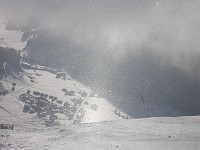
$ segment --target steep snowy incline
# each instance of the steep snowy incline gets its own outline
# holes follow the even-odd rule
[[[44,125],[44,119],[48,119],[49,116],[42,118],[43,122],[38,118],[36,113],[32,114],[22,112],[26,102],[25,103],[20,100],[20,96],[28,91],[29,89],[32,95],[35,91],[47,94],[55,97],[63,103],[61,104],[58,103],[59,101],[50,101],[53,105],[57,105],[55,108],[50,110],[55,112],[53,113],[58,119],[53,119],[63,125],[68,125],[74,123],[78,120],[82,123],[102,122],[103,121],[120,120],[129,119],[133,117],[136,118],[142,116],[152,115],[165,116],[169,116],[174,113],[174,114],[181,115],[181,113],[167,106],[163,107],[154,105],[140,104],[135,104],[131,107],[127,106],[127,109],[132,110],[134,113],[130,116],[124,113],[120,110],[115,107],[104,98],[90,97],[90,88],[83,85],[77,81],[70,79],[65,80],[57,78],[55,74],[50,73],[46,71],[38,71],[34,72],[34,70],[23,70],[26,72],[21,76],[15,78],[9,77],[1,81],[4,85],[10,92],[5,96],[1,96],[0,105],[3,109],[0,109],[0,121],[3,123],[13,123],[17,126],[23,126],[23,124],[26,126],[37,126]],[[69,96],[65,94],[62,90],[71,90],[75,92],[74,96]],[[70,115],[68,110],[74,109],[76,108],[76,112],[73,115],[73,120],[70,119]],[[80,100],[83,101],[79,108],[77,104],[76,107],[74,104]],[[12,87],[12,83],[16,83],[15,91],[11,91]],[[81,96],[80,92],[84,93],[84,91],[88,94],[85,98]],[[65,103],[69,104],[69,108],[65,108]],[[50,111],[46,108],[47,112]],[[27,98],[27,104],[29,101]],[[34,107],[36,106],[30,105]],[[74,105],[75,107],[71,107]],[[17,115],[15,116],[11,114]],[[8,112],[4,111],[7,110]]]
[[[16,150],[18,149],[27,150],[31,149],[38,150],[42,149],[63,150],[67,149],[74,150],[101,150],[107,149],[116,150],[183,150],[200,150],[200,117],[175,117],[173,118],[162,118],[140,119],[136,119],[124,121],[116,121],[100,123],[88,124],[84,124],[76,126],[65,126],[55,127],[37,130],[37,129],[30,130],[24,129],[19,129],[10,132],[6,132],[0,131],[1,137],[0,146],[1,144],[2,149]]]
[[[59,101],[49,101],[54,105],[56,105],[55,109],[51,109],[52,112],[56,117],[55,121],[60,123],[62,125],[69,125],[76,122],[78,120],[82,123],[89,123],[106,121],[117,120],[124,120],[132,118],[131,115],[135,118],[142,116],[152,115],[165,116],[171,116],[171,114],[182,115],[178,111],[166,106],[165,107],[142,104],[135,104],[131,107],[127,106],[127,109],[133,110],[134,113],[129,116],[121,111],[115,107],[104,98],[90,97],[90,88],[83,85],[77,81],[70,78],[65,80],[57,78],[56,79],[56,75],[45,71],[24,70],[26,72],[20,76],[19,75],[14,78],[9,76],[5,79],[1,81],[4,85],[11,92],[4,96],[0,96],[0,106],[3,108],[0,108],[0,119],[1,123],[13,123],[17,127],[21,127],[25,126],[32,127],[39,127],[45,125],[44,121],[49,118],[49,114],[41,120],[37,117],[37,113],[31,114],[22,112],[26,102],[30,103],[28,99],[25,103],[20,100],[20,96],[28,91],[29,89],[32,95],[36,91],[42,93],[48,94],[50,96],[54,96],[63,103],[59,105]],[[69,96],[65,94],[62,90],[71,90],[75,92],[74,96]],[[72,114],[73,119],[70,119],[70,114],[68,110],[76,109],[76,112]],[[80,100],[84,100],[80,107],[74,104]],[[15,91],[11,91],[13,83],[16,83]],[[81,96],[84,91],[88,94],[85,98]],[[69,108],[65,108],[65,103],[69,104]],[[50,109],[45,108],[47,113]]]
[[[126,117],[129,116],[121,112],[119,116],[115,112],[116,108],[109,103],[105,99],[94,97],[90,97],[90,88],[85,86],[79,82],[68,77],[69,79],[56,78],[56,75],[48,72],[44,71],[24,70],[25,72],[19,77],[14,79],[13,77],[9,76],[1,81],[3,84],[10,92],[4,96],[0,96],[0,123],[10,123],[14,124],[18,128],[24,128],[24,126],[31,128],[34,127],[39,128],[44,125],[44,121],[49,119],[50,116],[56,116],[55,121],[62,125],[70,125],[73,123],[78,123],[75,121],[79,120],[78,124],[79,123],[86,123],[107,121],[116,120],[121,120],[122,115]],[[34,114],[24,113],[23,112],[26,104],[30,103],[28,98],[23,102],[19,97],[27,92],[28,90],[32,96],[35,91],[41,93],[46,94],[50,96],[56,97],[57,100],[52,100],[47,98],[51,104],[51,111],[49,106],[43,106],[46,110],[47,115],[39,119],[37,116],[37,110]],[[72,91],[75,93],[72,95],[67,95],[64,90]],[[12,84],[16,82],[15,91],[12,91]],[[32,103],[30,107],[35,107]],[[85,97],[83,95],[85,91]],[[77,110],[71,110],[75,108]],[[72,118],[69,116],[72,115]]]

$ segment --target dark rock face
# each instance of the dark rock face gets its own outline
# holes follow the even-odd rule
[[[16,68],[14,69],[20,71],[22,70],[21,68],[20,61],[21,57],[20,59],[20,54],[15,50],[11,48],[6,48],[0,47],[0,61],[1,67],[0,72],[1,70],[3,74],[3,63],[5,62],[12,66],[14,68]]]

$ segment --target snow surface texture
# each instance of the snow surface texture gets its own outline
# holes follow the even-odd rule
[[[199,150],[200,148],[200,117],[177,117],[175,118],[160,118],[142,119],[138,119],[123,121],[116,121],[100,123],[88,124],[69,126],[64,126],[41,129],[17,129],[13,131],[7,132],[0,131],[1,137],[1,143],[2,149],[14,149],[12,150],[20,149],[25,150],[30,149],[35,150],[46,149],[59,150],[72,149],[76,150],[80,149],[85,150],[115,149],[124,150],[130,149],[131,150]]]
[[[0,27],[0,46],[2,47],[6,47],[13,48],[17,50],[21,50],[25,47],[27,42],[26,41],[22,42],[21,39],[23,35],[23,32],[14,30],[5,30],[5,25],[4,25],[0,23],[1,24]]]

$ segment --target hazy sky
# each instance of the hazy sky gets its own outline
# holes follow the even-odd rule
[[[16,24],[24,26],[28,26],[33,25],[38,28],[48,28],[48,30],[54,34],[61,34],[69,38],[76,44],[90,49],[108,51],[113,51],[113,58],[120,59],[120,56],[125,55],[127,49],[133,51],[139,49],[146,49],[152,52],[153,55],[158,56],[161,60],[169,63],[174,66],[178,67],[185,70],[189,73],[193,73],[196,69],[200,70],[198,67],[200,52],[200,9],[200,0],[117,0],[0,0],[0,20],[4,21],[9,18]]]

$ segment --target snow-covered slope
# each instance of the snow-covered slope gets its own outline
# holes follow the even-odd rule
[[[164,116],[179,115],[183,115],[182,113],[175,110],[170,107],[164,106],[160,106],[144,104],[136,104],[128,106],[127,105],[127,109],[132,110],[133,114],[130,116],[124,113],[120,110],[115,107],[111,104],[104,98],[90,97],[90,93],[91,89],[85,86],[79,82],[70,78],[65,80],[61,78],[56,78],[56,75],[46,71],[38,70],[35,73],[34,70],[24,70],[25,72],[23,74],[14,76],[14,77],[9,76],[1,81],[5,85],[3,86],[11,92],[4,96],[0,96],[0,105],[2,109],[0,109],[0,121],[4,123],[13,123],[18,127],[26,125],[32,127],[37,127],[45,125],[44,122],[49,116],[48,116],[39,120],[36,113],[32,114],[24,113],[22,112],[25,104],[20,98],[20,94],[21,95],[27,92],[29,89],[32,95],[34,91],[35,91],[53,96],[62,101],[62,104],[60,104],[55,101],[50,103],[57,105],[56,109],[58,113],[54,113],[57,117],[56,121],[63,125],[71,125],[78,117],[81,121],[81,123],[87,123],[107,121],[116,120],[124,120],[129,119],[133,117],[135,118],[147,116]],[[69,105],[73,106],[74,100],[82,100],[82,104],[80,106],[78,105],[72,120],[68,118],[68,114],[67,109],[59,108],[64,106],[64,103],[68,103]],[[71,90],[76,93],[72,96],[67,96],[63,91],[63,89]],[[16,83],[15,91],[11,91],[12,87],[12,83]],[[87,96],[85,97],[81,96],[82,92],[86,92]]]
[[[148,118],[150,119],[133,119],[116,108],[103,98],[90,97],[91,90],[77,81],[70,78],[64,79],[60,78],[56,78],[56,75],[42,70],[25,70],[24,74],[18,75],[14,77],[9,76],[1,81],[6,89],[11,90],[8,94],[0,97],[0,123],[13,123],[15,126],[14,130],[0,130],[0,145],[1,149],[9,149],[13,150],[22,149],[26,150],[31,149],[37,150],[44,149],[84,149],[88,150],[101,149],[119,149],[124,150],[128,149],[143,150],[149,149],[156,150],[156,149],[169,150],[174,149],[179,150],[198,150],[200,147],[200,117]],[[72,103],[71,100],[81,97],[80,92],[86,91],[87,93],[83,102],[75,113],[72,120],[61,113],[56,113],[57,118],[55,121],[60,123],[60,126],[48,127],[45,126],[45,121],[48,118],[40,118],[35,114],[22,113],[24,103],[19,98],[21,94],[26,93],[27,90],[34,91],[38,91],[42,93],[47,93],[56,97],[64,102]],[[137,115],[145,113],[170,113],[179,113],[171,108],[155,106],[155,109],[149,109],[154,106],[142,105],[138,104],[138,108],[134,107],[137,117]],[[80,110],[84,110],[84,116],[81,120],[82,124],[74,125],[73,124],[79,114]],[[66,96],[61,89],[70,89],[76,92],[73,96]],[[17,83],[15,91],[11,92],[12,83]]]
[[[80,150],[78,149],[87,150],[101,150],[105,149],[118,150],[200,150],[200,117],[177,117],[175,118],[160,118],[142,119],[138,119],[123,121],[118,121],[99,123],[70,126],[64,126],[42,129],[17,129],[14,131],[7,132],[0,131],[1,137],[1,145],[2,149],[6,149],[15,150],[19,149],[26,150],[31,149],[38,150],[43,149],[62,150],[69,149]]]
[[[0,97],[0,121],[3,123],[13,123],[17,127],[23,128],[24,126],[33,127],[40,127],[45,125],[44,122],[49,116],[39,119],[36,113],[32,114],[22,112],[25,104],[20,98],[20,94],[21,95],[27,92],[29,89],[32,95],[34,91],[35,91],[53,96],[62,101],[62,104],[57,103],[56,101],[52,102],[55,105],[59,105],[55,107],[58,113],[54,113],[57,117],[56,121],[64,125],[71,125],[78,117],[81,111],[84,112],[81,123],[101,122],[102,121],[118,120],[132,118],[120,111],[120,115],[117,115],[115,111],[118,110],[103,98],[90,97],[90,88],[85,86],[77,81],[70,78],[65,80],[61,78],[56,78],[56,75],[45,71],[38,71],[34,72],[34,70],[23,70],[25,71],[21,76],[17,76],[13,77],[9,76],[1,81],[6,89],[10,91],[7,95]],[[77,109],[74,114],[72,120],[68,118],[67,111],[67,109],[59,108],[64,106],[64,103],[68,103],[69,105],[74,106],[72,101],[82,99],[82,104],[77,106]],[[65,95],[66,94],[62,91],[63,89],[72,90],[75,94],[71,96]],[[16,82],[15,91],[12,91],[12,84]],[[86,92],[87,96],[81,96],[82,92]]]
[[[5,25],[0,23],[0,47],[8,47],[13,48],[17,50],[21,50],[25,47],[27,42],[26,41],[22,42],[21,39],[23,35],[23,32],[14,30],[7,30],[5,29]]]

